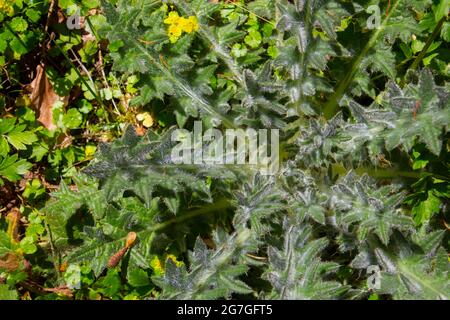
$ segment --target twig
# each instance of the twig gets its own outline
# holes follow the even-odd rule
[[[44,29],[46,35],[47,32],[49,27],[50,19],[54,9],[55,3],[56,2],[55,0],[51,0],[49,8],[47,15],[47,18],[46,23]]]
[[[71,49],[68,50],[72,53],[72,54],[74,58],[77,62],[81,68],[85,73],[88,77],[92,84],[93,88],[97,94],[99,94],[98,93],[95,87],[93,79],[90,73],[84,65],[79,59],[75,52]]]
[[[442,222],[446,229],[449,230],[450,230],[450,226],[448,225],[444,219],[442,219]]]
[[[269,259],[266,257],[261,257],[253,255],[249,253],[246,254],[246,255],[256,260],[260,260],[265,261]]]

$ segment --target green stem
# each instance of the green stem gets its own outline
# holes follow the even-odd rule
[[[437,178],[442,179],[448,180],[448,178],[444,176],[428,172],[404,171],[393,169],[382,169],[376,168],[378,169],[364,167],[360,167],[354,170],[358,175],[367,174],[370,176],[377,178],[395,178],[400,177],[414,179],[419,179],[424,178],[429,176],[433,176]]]
[[[376,43],[380,35],[384,29],[393,12],[395,12],[399,3],[402,0],[396,0],[393,5],[391,9],[386,17],[383,21],[381,25],[374,33],[367,44],[353,62],[350,70],[345,77],[340,83],[333,95],[327,103],[324,108],[323,113],[326,119],[330,119],[338,112],[339,106],[339,102],[348,88],[352,82],[356,74],[360,67],[362,61],[369,51]]]
[[[281,11],[279,7],[281,5],[279,4],[280,0],[275,0],[275,26],[277,26],[281,18]],[[281,46],[281,45],[283,41],[283,35],[281,32],[277,32],[277,46]]]
[[[438,23],[433,31],[433,32],[428,39],[424,47],[420,53],[412,64],[409,69],[414,70],[418,67],[420,63],[428,52],[428,50],[438,35],[439,35],[443,25],[446,20],[447,16],[445,16],[441,18],[441,19]]]
[[[222,198],[217,201],[213,203],[200,208],[189,212],[183,215],[178,214],[175,218],[169,220],[161,223],[156,224],[147,229],[137,232],[138,236],[143,237],[148,234],[150,234],[167,228],[172,225],[181,223],[185,221],[211,212],[214,214],[218,213],[222,210],[227,208],[231,206],[227,198]],[[111,242],[123,242],[127,237],[122,237]]]
[[[304,34],[306,35],[306,39],[302,39],[302,35],[303,34],[299,33],[299,37],[297,37],[297,42],[298,50],[301,50],[300,65],[302,69],[301,73],[298,78],[294,79],[299,82],[299,88],[300,93],[297,101],[294,102],[297,110],[299,118],[302,113],[300,109],[302,102],[304,94],[302,84],[303,83],[307,67],[305,60],[307,53],[307,49],[303,47],[303,42],[307,43],[306,46],[308,46],[308,42],[310,41],[309,36],[311,10],[310,9],[310,0],[306,0],[305,7],[305,15]],[[298,5],[296,0],[296,6]]]
[[[167,221],[156,225],[152,228],[151,228],[153,232],[161,230],[166,228],[174,224],[178,224],[185,221],[211,212],[216,213],[220,212],[220,210],[230,207],[229,201],[225,198],[221,198],[216,202],[185,214]]]

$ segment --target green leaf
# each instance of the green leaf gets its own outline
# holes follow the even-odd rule
[[[13,31],[20,32],[26,31],[28,27],[28,23],[21,17],[16,17],[12,19],[10,23],[10,26]]]
[[[271,58],[275,59],[278,55],[278,50],[276,46],[269,46],[269,47],[267,51],[268,54]]]
[[[7,253],[11,251],[13,251],[13,246],[11,243],[9,235],[4,231],[2,230],[0,230],[0,257],[4,256]]]
[[[18,294],[16,290],[12,289],[9,288],[9,285],[5,284],[0,284],[0,300],[18,300]]]
[[[269,265],[269,269],[265,272],[264,277],[272,283],[273,291],[270,297],[278,299],[329,299],[338,297],[348,289],[336,282],[326,280],[322,278],[325,268],[329,268],[329,274],[336,270],[335,265],[326,265],[320,258],[320,253],[327,245],[327,240],[323,238],[310,241],[308,241],[312,231],[310,226],[296,223],[295,220],[290,223],[286,219],[283,225],[285,241],[282,249],[278,249],[273,247],[268,247]]]
[[[448,108],[448,99],[444,93],[446,89],[435,85],[432,74],[429,70],[425,69],[420,72],[418,84],[410,84],[403,90],[393,83],[388,83],[388,108],[394,112],[398,117],[393,121],[388,119],[389,127],[384,133],[385,137],[386,147],[389,151],[402,144],[408,152],[413,146],[417,137],[419,141],[424,143],[431,152],[436,155],[440,154],[442,147],[442,142],[440,138],[443,131],[448,130],[448,125],[450,122],[450,108]],[[380,113],[380,117],[386,117],[387,114]],[[387,121],[380,118],[380,121]]]
[[[432,54],[424,58],[423,61],[424,66],[428,66],[435,57],[439,56],[439,53],[435,53],[433,54]]]
[[[6,40],[2,38],[0,38],[0,53],[4,53],[8,46],[8,44]]]
[[[75,4],[74,0],[61,0],[59,1],[59,5],[60,5],[62,9],[66,9],[71,6]]]
[[[83,118],[82,114],[76,109],[72,108],[67,111],[67,112],[63,117],[63,122],[64,126],[70,129],[75,129],[79,127],[82,124]]]
[[[12,132],[7,135],[7,139],[11,145],[12,145],[18,150],[26,150],[27,148],[26,146],[32,144],[38,140],[37,136],[33,132],[25,131],[23,132]]]
[[[8,143],[6,139],[2,136],[0,136],[0,157],[6,157],[10,150],[9,144]]]
[[[323,207],[319,206],[312,206],[308,208],[308,213],[314,220],[323,225],[325,225],[325,211]]]
[[[15,124],[17,119],[13,117],[9,118],[6,118],[0,119],[0,135],[3,135],[13,130]]]
[[[30,8],[26,10],[26,15],[31,21],[35,23],[39,21],[41,17],[41,13],[38,11],[31,8]]]
[[[100,5],[100,1],[98,0],[82,0],[82,2],[83,6],[87,8],[88,9],[92,9],[96,8]]]
[[[18,54],[19,56],[25,54],[29,51],[29,49],[26,45],[22,38],[22,41],[17,38],[14,38],[9,44],[14,53]]]
[[[27,254],[32,254],[36,252],[37,250],[37,246],[35,245],[33,237],[27,236],[28,237],[24,237],[20,242],[20,247],[26,255]]]
[[[72,289],[80,289],[81,283],[81,270],[80,266],[75,264],[70,264],[64,274],[64,279],[67,286]]]
[[[178,198],[176,197],[164,197],[164,202],[167,206],[170,211],[175,214],[178,212],[179,207],[179,203],[180,203]]]
[[[228,277],[222,275],[222,276],[219,277],[220,284],[224,286],[230,291],[242,294],[249,294],[253,292],[253,291],[248,285],[243,282],[239,280]]]
[[[417,205],[413,207],[411,212],[413,216],[415,223],[419,226],[428,221],[429,221],[432,215],[438,213],[440,209],[441,200],[435,196],[432,190],[430,190],[426,199],[422,201],[420,201]]]
[[[425,43],[419,40],[413,40],[411,44],[411,48],[413,53],[415,54],[419,52],[421,52],[425,45]]]
[[[436,126],[436,122],[434,117],[430,114],[426,115],[421,115],[420,118],[421,122],[420,129],[420,140],[426,144],[430,151],[432,151],[435,155],[439,155],[442,145],[439,138],[441,132],[440,128]]]
[[[124,46],[124,42],[121,40],[117,40],[111,43],[109,43],[108,47],[111,53],[112,52],[117,52],[120,48]]]
[[[150,279],[148,275],[144,270],[140,269],[129,269],[127,277],[129,284],[133,286],[134,287],[139,287],[146,286],[150,284]]]
[[[244,45],[237,43],[233,45],[231,53],[234,57],[239,58],[239,57],[243,57],[247,54],[248,50],[247,49]]]
[[[16,154],[10,157],[8,155],[5,159],[0,158],[0,176],[4,176],[9,180],[13,182],[17,181],[21,179],[21,175],[25,174],[32,166],[32,164],[23,159],[18,160],[18,155]]]
[[[445,251],[442,247],[437,254],[434,254],[429,257],[415,253],[412,250],[408,251],[405,247],[403,256],[395,256],[380,248],[375,249],[375,254],[378,262],[383,270],[380,275],[381,283],[381,289],[376,291],[382,294],[391,294],[397,299],[404,299],[408,300],[413,299],[448,299],[450,294],[448,276],[448,259]],[[444,266],[444,270],[440,270],[436,267],[430,267],[433,265],[438,265],[442,263]]]
[[[450,1],[448,0],[440,0],[440,1],[438,5],[434,11],[435,19],[436,22],[438,22],[442,17],[446,17],[448,15],[450,8]]]
[[[260,35],[259,31],[252,29],[250,29],[248,34],[245,38],[244,40],[246,44],[250,46],[252,48],[256,48],[261,44],[262,38],[261,33]]]
[[[441,34],[442,39],[447,42],[450,42],[450,22],[445,22],[442,27]]]
[[[103,278],[101,279],[100,283],[102,287],[101,287],[100,291],[104,293],[106,295],[110,297],[112,297],[119,293],[119,292],[121,285],[121,280],[119,274],[117,270],[111,270],[108,270],[107,275]]]
[[[406,58],[411,58],[413,55],[412,49],[406,44],[404,43],[400,43],[399,46],[403,52]]]

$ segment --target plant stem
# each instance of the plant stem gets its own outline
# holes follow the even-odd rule
[[[444,176],[428,172],[404,171],[393,169],[378,169],[380,168],[375,169],[366,167],[360,167],[355,170],[358,175],[367,174],[370,176],[377,178],[393,178],[400,177],[414,179],[419,179],[424,178],[428,176],[432,176],[437,178],[442,179],[448,180],[448,178]]]
[[[441,18],[441,19],[438,23],[433,31],[433,32],[428,39],[424,47],[420,53],[411,65],[409,69],[414,70],[418,67],[420,63],[428,52],[428,50],[436,38],[439,34],[445,21],[446,21],[446,16],[445,16]],[[405,79],[403,79],[401,84],[404,84]]]
[[[381,25],[374,33],[367,44],[353,62],[350,70],[345,77],[340,83],[335,92],[323,109],[323,113],[326,119],[331,119],[337,112],[339,108],[339,102],[349,86],[352,82],[359,68],[362,61],[369,51],[375,44],[391,16],[393,12],[395,12],[398,5],[401,0],[398,0],[393,3],[392,8],[386,17],[383,21]]]
[[[221,198],[216,202],[211,204],[192,211],[186,214],[156,225],[150,229],[144,231],[150,231],[155,232],[164,229],[173,224],[181,223],[182,222],[196,217],[210,212],[219,212],[220,210],[228,208],[230,206],[229,201],[225,198]]]

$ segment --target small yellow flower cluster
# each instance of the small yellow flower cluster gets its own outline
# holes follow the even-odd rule
[[[12,1],[10,0],[0,0],[0,13],[3,13],[9,15],[13,14],[14,10],[14,9],[12,6]]]
[[[164,259],[163,260],[164,257],[160,258],[156,256],[151,260],[150,264],[153,270],[153,273],[158,276],[164,275],[165,271],[165,263],[167,259],[171,259],[175,264],[178,268],[184,265],[183,261],[178,261],[175,255],[171,254],[166,254]]]
[[[149,128],[153,126],[154,122],[154,120],[150,113],[146,112],[145,112],[137,115],[136,118],[139,122],[142,122],[143,126],[147,128]]]
[[[168,16],[164,21],[164,23],[169,25],[168,29],[168,33],[170,41],[174,43],[180,38],[183,32],[190,33],[198,30],[199,28],[198,20],[195,16],[191,16],[187,18],[181,17],[179,15],[176,11],[171,11]]]

